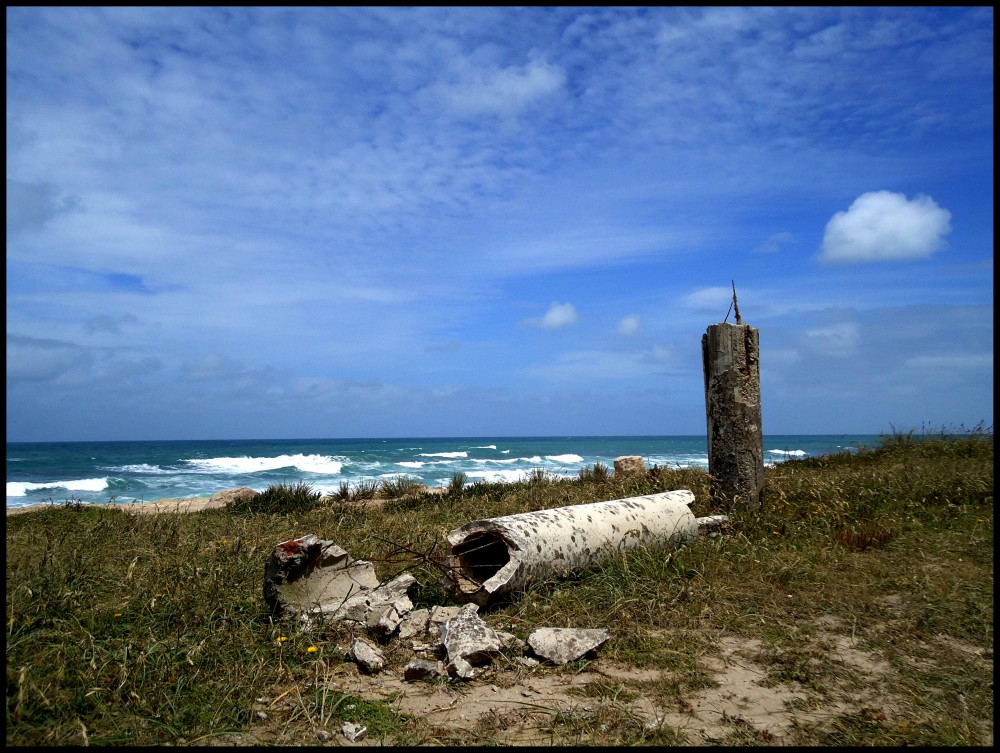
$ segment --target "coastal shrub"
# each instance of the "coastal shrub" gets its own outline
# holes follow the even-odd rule
[[[352,500],[368,500],[376,498],[380,489],[380,485],[378,481],[374,479],[362,479],[357,482],[351,495]]]
[[[390,499],[403,497],[417,493],[422,487],[418,480],[412,477],[403,475],[397,475],[390,478],[381,480],[380,488],[384,496]]]
[[[448,493],[453,494],[457,494],[462,491],[467,481],[467,475],[463,472],[454,472],[448,486]]]
[[[541,468],[533,468],[527,475],[527,482],[532,485],[539,485],[547,483],[549,481],[549,477],[545,470]]]
[[[584,482],[596,483],[601,484],[607,482],[611,476],[610,469],[605,463],[598,461],[591,467],[584,467],[579,470],[579,479]]]
[[[232,512],[258,514],[304,512],[314,509],[320,502],[323,494],[304,482],[298,482],[294,484],[280,484],[272,485],[255,495],[237,499],[227,504],[227,509]]]

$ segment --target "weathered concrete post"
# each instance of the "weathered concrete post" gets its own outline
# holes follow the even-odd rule
[[[707,420],[709,472],[711,476],[711,493],[713,500],[729,509],[760,509],[764,503],[764,479],[759,362],[759,331],[743,323],[736,308],[737,324],[721,323],[710,325],[702,339]]]

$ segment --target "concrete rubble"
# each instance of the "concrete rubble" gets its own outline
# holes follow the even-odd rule
[[[318,622],[342,621],[365,630],[382,644],[395,640],[403,641],[414,654],[403,670],[403,679],[410,682],[446,676],[464,680],[475,679],[500,653],[530,669],[544,662],[561,665],[596,651],[611,638],[609,630],[543,627],[531,631],[526,642],[511,633],[491,628],[478,613],[491,596],[523,586],[539,573],[548,575],[592,564],[616,549],[652,539],[685,540],[700,535],[718,535],[728,527],[727,516],[694,517],[690,511],[691,491],[679,491],[502,517],[470,523],[448,535],[450,570],[455,597],[464,605],[414,609],[410,596],[418,585],[415,577],[405,572],[382,584],[370,561],[356,560],[336,544],[311,534],[276,545],[265,566],[263,593],[266,602],[278,616],[297,620],[305,631]],[[377,673],[387,667],[386,653],[377,642],[356,634],[349,650],[362,672]],[[353,741],[364,739],[365,727],[344,725],[344,736]]]
[[[312,533],[303,537],[283,542],[274,548],[265,566],[263,589],[265,601],[279,615],[296,617],[305,625],[321,621],[348,621],[364,625],[387,637],[397,630],[403,619],[413,606],[408,594],[417,582],[412,575],[405,573],[386,583],[380,583],[371,562],[352,559],[347,552],[333,542],[320,539]]]

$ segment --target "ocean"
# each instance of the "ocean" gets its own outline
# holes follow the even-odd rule
[[[230,440],[24,443],[7,443],[7,508],[50,502],[123,503],[171,498],[208,497],[220,490],[245,486],[260,491],[273,484],[305,482],[323,493],[334,493],[346,481],[352,488],[360,482],[405,476],[431,487],[447,486],[456,472],[464,473],[470,483],[480,479],[512,483],[539,468],[554,476],[576,477],[581,469],[601,462],[612,468],[616,456],[640,455],[648,466],[708,468],[706,436],[555,436],[540,437]],[[879,442],[877,435],[773,435],[764,437],[766,462],[854,451],[859,445],[874,446]]]

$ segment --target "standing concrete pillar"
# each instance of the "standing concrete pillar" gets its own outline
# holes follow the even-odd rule
[[[714,501],[728,509],[760,509],[764,503],[764,476],[759,363],[759,330],[741,323],[737,309],[738,324],[721,323],[710,325],[702,339],[707,421],[709,470],[711,477],[711,494]]]

